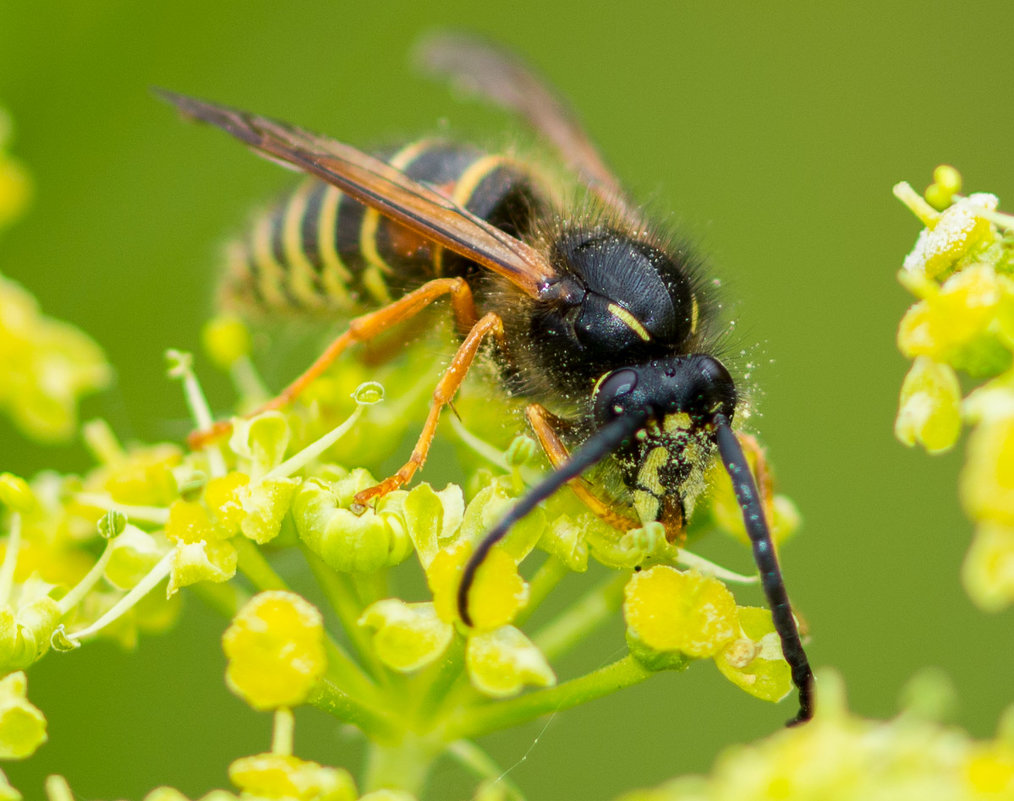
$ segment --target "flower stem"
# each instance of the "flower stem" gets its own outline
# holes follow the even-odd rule
[[[504,701],[488,702],[481,706],[461,710],[449,724],[446,731],[447,739],[474,739],[494,731],[523,724],[538,717],[565,709],[608,695],[621,689],[641,682],[654,674],[632,656],[628,656],[586,675],[551,688],[534,692]]]
[[[552,661],[567,652],[601,624],[611,618],[622,602],[623,590],[629,578],[628,572],[621,572],[596,586],[583,597],[532,636],[532,640],[548,659]]]
[[[287,707],[280,707],[275,711],[273,727],[271,750],[273,754],[284,756],[291,756],[293,752],[294,717],[291,709]]]
[[[15,511],[12,516],[3,562],[0,568],[0,605],[8,605],[13,584],[13,579],[20,549],[22,522],[22,517],[20,512]]]
[[[76,502],[86,506],[91,506],[109,511],[118,511],[125,515],[131,523],[146,523],[164,526],[169,519],[169,512],[167,508],[154,506],[147,506],[120,504],[113,501],[108,496],[97,493],[78,493],[73,497]]]
[[[342,423],[285,461],[273,468],[263,476],[264,480],[286,477],[296,473],[319,456],[352,428],[361,416],[364,409],[364,405],[358,405],[348,418]]]
[[[276,573],[259,548],[250,540],[243,536],[235,536],[232,541],[238,553],[238,566],[243,573],[254,585],[259,591],[278,590],[289,590],[288,586],[282,577]]]
[[[390,718],[387,710],[379,710],[368,704],[361,697],[354,697],[341,688],[329,677],[325,677],[319,683],[306,702],[338,719],[352,724],[361,729],[368,739],[375,742],[393,740],[397,730]]]
[[[399,790],[418,795],[424,786],[427,776],[439,749],[421,738],[410,736],[406,736],[398,742],[391,744],[385,744],[374,741],[369,746],[363,780],[365,792],[383,789]]]
[[[99,580],[102,576],[112,554],[113,540],[110,540],[95,563],[85,576],[65,595],[57,602],[62,616],[65,615],[78,604]]]
[[[459,740],[450,744],[447,748],[447,753],[452,756],[461,764],[473,772],[476,776],[502,786],[506,790],[507,796],[515,801],[524,801],[524,795],[515,783],[508,779],[505,771],[483,750],[474,743],[468,740]]]
[[[174,554],[171,549],[148,574],[100,618],[84,629],[67,635],[72,641],[80,641],[96,633],[120,617],[136,604],[164,579],[169,575]]]
[[[527,603],[517,616],[513,624],[519,627],[526,621],[548,595],[570,571],[562,560],[551,554],[538,569],[529,584],[529,598]]]
[[[303,554],[317,581],[338,617],[356,652],[362,662],[373,676],[378,677],[385,675],[382,666],[376,658],[368,635],[358,623],[362,610],[355,591],[346,577],[339,574],[305,546],[300,546]]]

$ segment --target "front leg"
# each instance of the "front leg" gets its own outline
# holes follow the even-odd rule
[[[526,408],[526,416],[538,440],[553,468],[557,469],[568,460],[570,453],[560,438],[559,431],[566,426],[567,422],[551,413],[541,404],[533,403]],[[622,531],[638,528],[641,524],[632,518],[618,513],[595,494],[587,480],[579,477],[570,481],[568,485],[585,505],[597,516],[612,527]]]

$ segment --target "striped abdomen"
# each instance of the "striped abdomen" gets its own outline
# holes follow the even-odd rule
[[[248,235],[233,245],[223,291],[225,304],[274,310],[352,312],[384,304],[434,276],[463,274],[471,263],[427,241],[319,180],[309,179],[274,208],[258,216]],[[531,176],[506,156],[488,154],[466,145],[424,140],[378,155],[413,179],[428,183],[473,213],[515,236],[526,231],[540,201],[533,191]]]

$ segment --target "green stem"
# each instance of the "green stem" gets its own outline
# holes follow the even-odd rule
[[[259,591],[280,590],[289,590],[287,583],[273,569],[259,548],[250,540],[241,535],[233,538],[232,541],[238,553],[238,566],[240,570],[254,585]]]
[[[519,787],[506,776],[506,772],[483,750],[474,743],[467,740],[460,740],[452,743],[447,747],[447,753],[477,776],[495,784],[501,784],[506,791],[508,796],[516,801],[524,801],[524,796]]]
[[[582,598],[532,636],[532,640],[550,662],[558,658],[577,644],[596,628],[614,615],[622,602],[624,588],[629,578],[629,573],[623,572],[597,585]]]
[[[424,739],[407,735],[400,742],[385,744],[375,741],[371,742],[368,749],[363,782],[366,793],[381,789],[401,790],[418,796],[424,787],[429,771],[440,749]]]
[[[203,602],[230,620],[237,612],[250,598],[250,594],[241,588],[234,582],[217,583],[204,581],[193,585],[187,589],[200,597]]]
[[[377,687],[369,676],[365,673],[357,662],[329,635],[326,641],[328,664],[328,678],[338,686],[349,691],[358,698],[377,699]]]
[[[593,672],[555,687],[530,693],[509,700],[488,702],[481,706],[463,709],[450,721],[445,732],[447,740],[474,739],[494,731],[523,724],[544,715],[557,712],[607,695],[645,680],[654,673],[629,655],[613,663]]]
[[[378,600],[388,597],[388,572],[385,568],[367,573],[353,573],[351,577],[362,608],[366,608]]]
[[[113,541],[109,540],[99,558],[81,581],[58,601],[61,617],[65,615],[79,603],[103,576],[106,567],[111,557],[113,549]],[[0,598],[4,604],[7,600],[6,595],[10,588],[0,583]],[[9,544],[15,544],[13,532]]]
[[[13,512],[2,566],[0,570],[0,605],[6,606],[9,602],[13,584],[13,580],[19,555],[22,525],[22,517],[20,511]]]
[[[529,598],[527,604],[517,615],[513,625],[521,627],[529,618],[558,584],[570,571],[564,562],[554,555],[550,555],[538,569],[529,584]]]
[[[357,655],[373,676],[380,677],[386,675],[383,667],[376,658],[369,635],[357,622],[363,610],[356,593],[347,577],[334,570],[305,546],[301,546],[301,550],[317,581],[335,612]]]
[[[174,551],[170,551],[150,570],[148,574],[104,614],[85,629],[69,634],[69,638],[78,642],[85,638],[93,635],[123,615],[135,605],[157,585],[169,575]]]
[[[395,737],[398,728],[391,719],[387,710],[380,710],[367,703],[360,697],[354,697],[341,688],[327,676],[319,682],[307,702],[338,719],[352,724],[361,729],[370,741],[392,741]]]
[[[456,682],[463,677],[465,645],[462,637],[455,635],[447,651],[434,667],[430,669],[434,671],[427,690],[418,710],[419,720],[431,720],[435,711],[450,698],[449,692]]]
[[[292,711],[289,707],[281,707],[275,710],[272,737],[271,752],[276,755],[287,756],[292,756],[293,750],[294,717]]]

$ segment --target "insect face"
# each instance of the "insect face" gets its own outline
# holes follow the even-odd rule
[[[646,420],[630,442],[617,450],[617,458],[624,471],[627,484],[632,488],[635,511],[642,522],[660,520],[678,528],[691,514],[694,501],[703,488],[703,477],[716,449],[715,420],[718,414],[731,421],[737,397],[732,378],[724,366],[715,358],[702,353],[652,361],[638,366],[621,368],[605,375],[598,383],[593,394],[594,416],[599,429],[620,416],[632,416]]]

